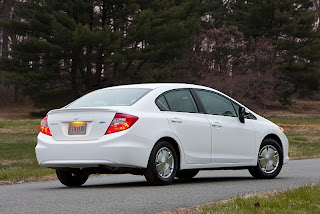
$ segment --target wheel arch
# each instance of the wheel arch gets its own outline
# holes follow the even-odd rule
[[[181,150],[179,146],[179,145],[176,140],[171,137],[170,137],[166,136],[168,137],[163,137],[158,140],[157,143],[160,141],[163,141],[161,140],[169,142],[174,148],[176,152],[178,159],[178,170],[180,169],[181,163]]]
[[[268,139],[272,139],[278,142],[282,150],[283,150],[283,147],[281,139],[275,134],[272,133],[267,135],[263,138],[262,142],[267,139],[270,138]]]

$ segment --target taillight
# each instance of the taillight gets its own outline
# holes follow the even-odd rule
[[[48,121],[47,123],[48,117],[47,115],[46,117],[41,120],[40,127],[40,132],[47,135],[52,136],[50,130],[48,126]]]
[[[108,134],[125,130],[130,128],[139,118],[135,116],[129,115],[128,114],[116,113],[116,114],[113,119],[106,133],[107,134]]]

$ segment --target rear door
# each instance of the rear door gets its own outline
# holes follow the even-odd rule
[[[178,90],[174,90],[167,92],[161,96],[156,100],[156,103],[163,113],[167,118],[174,133],[179,139],[183,146],[186,163],[191,164],[200,164],[209,163],[211,159],[211,131],[210,126],[207,119],[204,114],[199,113],[198,108],[189,89],[180,89]]]
[[[255,142],[255,131],[251,120],[246,120],[245,123],[241,123],[239,119],[236,111],[231,101],[222,95],[217,93],[204,90],[195,90],[202,104],[211,126],[212,134],[212,162],[217,163],[249,163],[254,160]]]

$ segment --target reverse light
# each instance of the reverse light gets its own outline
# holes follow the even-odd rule
[[[128,114],[116,113],[116,114],[113,119],[106,133],[107,134],[109,134],[125,130],[130,128],[139,118],[135,116],[129,115]]]
[[[51,133],[50,128],[49,130],[47,119],[48,121],[48,116],[47,116],[41,120],[40,127],[40,132],[47,135],[52,136]]]

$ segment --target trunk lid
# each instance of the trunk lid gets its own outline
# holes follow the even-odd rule
[[[104,136],[108,128],[116,113],[116,109],[94,108],[83,108],[71,109],[65,108],[61,109],[53,110],[48,113],[48,125],[50,129],[53,138],[58,141],[64,141],[62,140],[73,141],[77,141],[96,140]],[[80,128],[82,129],[78,132],[76,131]],[[74,127],[78,125],[78,127]]]

